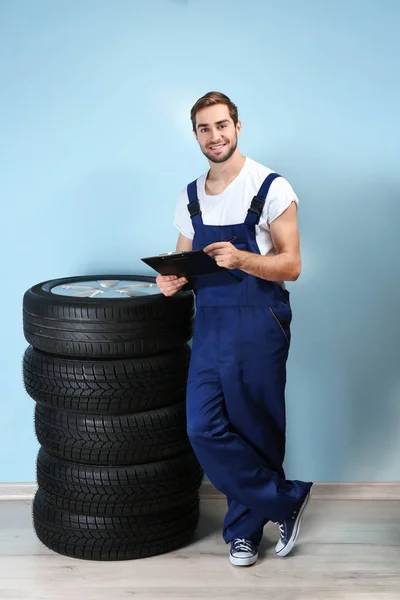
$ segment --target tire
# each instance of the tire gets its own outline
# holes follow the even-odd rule
[[[97,465],[131,465],[147,463],[165,459],[187,451],[191,447],[186,432],[186,417],[185,404],[181,403],[167,408],[131,415],[113,416],[102,416],[63,412],[52,408],[36,405],[35,416],[35,429],[38,442],[51,454],[60,458],[79,463]]]
[[[76,513],[97,516],[125,516],[149,514],[166,510],[191,502],[197,497],[204,474],[193,452],[188,452],[178,457],[145,465],[114,467],[94,467],[90,465],[80,465],[58,459],[48,454],[41,448],[38,455],[37,466],[37,481],[46,500],[61,509]]]
[[[197,526],[199,517],[199,500],[175,510],[151,515],[136,517],[96,517],[72,513],[62,510],[46,502],[40,489],[36,493],[33,505],[33,522],[36,535],[45,546],[58,553],[75,558],[93,560],[124,560],[142,558],[164,553],[179,548],[190,540]]]
[[[187,377],[191,350],[187,344],[181,348],[159,356],[113,360],[83,360],[60,358],[45,354],[29,346],[25,352],[23,362],[23,376],[25,388],[28,394],[39,404],[65,411],[107,415],[130,414],[168,406],[185,400]]]
[[[54,355],[84,358],[125,358],[161,354],[187,343],[192,337],[194,309],[194,297],[192,291],[182,291],[171,297],[166,297],[160,293],[150,293],[155,290],[149,286],[147,295],[124,297],[115,291],[115,297],[104,297],[120,287],[112,284],[120,280],[145,285],[155,285],[155,278],[135,275],[97,275],[93,276],[66,278],[48,281],[37,284],[25,292],[23,300],[23,322],[25,339],[35,348]],[[94,281],[100,294],[94,298],[62,295],[63,291],[69,293],[67,288]]]
[[[149,515],[173,509],[177,509],[181,506],[192,502],[199,497],[199,489],[193,489],[170,496],[155,500],[150,498],[148,502],[137,503],[90,501],[83,499],[73,499],[48,492],[42,489],[43,496],[46,501],[61,510],[78,514],[83,514],[87,516],[114,517],[123,517]]]

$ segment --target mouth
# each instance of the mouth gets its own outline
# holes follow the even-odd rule
[[[217,151],[217,152],[221,150],[225,147],[226,144],[221,144],[217,145],[209,146],[209,149],[212,151]]]

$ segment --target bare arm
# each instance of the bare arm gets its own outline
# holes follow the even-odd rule
[[[301,272],[301,266],[300,245],[296,204],[293,202],[286,211],[271,223],[270,230],[273,244],[277,252],[276,256],[261,256],[256,254],[245,252],[243,254],[240,268],[244,271],[248,273],[267,280],[276,281],[293,281],[297,280]]]
[[[180,233],[177,241],[176,250],[179,251],[191,251],[192,249],[192,240],[186,237],[182,234]]]
[[[232,269],[239,269],[263,279],[273,281],[294,281],[298,279],[301,269],[300,245],[297,214],[297,206],[294,202],[276,219],[272,222],[270,228],[272,240],[277,253],[273,256],[263,256],[253,253],[236,249],[232,244],[224,242],[209,245],[204,250],[215,258],[218,265]]]

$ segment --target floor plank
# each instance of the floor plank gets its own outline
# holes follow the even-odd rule
[[[221,527],[225,510],[225,500],[202,500],[200,523],[192,543],[187,546],[169,554],[136,561],[108,562],[81,561],[59,555],[49,550],[37,540],[31,525],[31,501],[0,501],[0,600],[66,600],[106,600],[138,599],[149,600],[196,599],[241,600],[249,594],[255,599],[296,600],[400,600],[400,503],[396,501],[378,501],[320,500],[312,499],[305,515],[300,536],[293,553],[283,559],[275,555],[274,548],[278,535],[277,526],[270,523],[266,526],[258,563],[254,567],[243,569],[232,567],[227,559],[228,549],[221,536]]]

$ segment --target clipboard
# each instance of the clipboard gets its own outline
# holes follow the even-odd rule
[[[207,254],[202,250],[193,250],[191,251],[186,251],[172,252],[150,257],[140,258],[143,262],[151,267],[161,275],[175,275],[179,277],[184,277],[188,278],[221,273],[228,271],[223,267],[218,266],[214,259]]]

